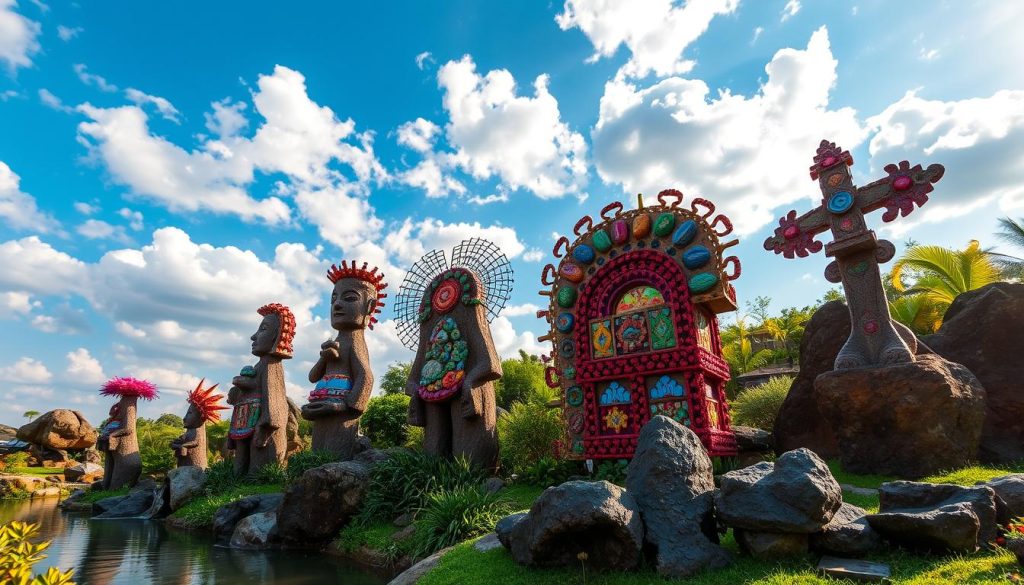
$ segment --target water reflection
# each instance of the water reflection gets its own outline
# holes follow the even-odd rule
[[[60,512],[54,499],[32,501],[0,503],[0,523],[18,520],[40,523],[42,537],[52,541],[47,559],[37,567],[42,570],[49,566],[75,569],[75,581],[81,585],[258,585],[263,584],[310,585],[322,583],[335,583],[347,585],[380,585],[387,579],[365,573],[346,565],[341,561],[307,551],[238,551],[213,546],[213,540],[206,535],[166,530],[160,522],[136,520],[90,520],[86,515]]]

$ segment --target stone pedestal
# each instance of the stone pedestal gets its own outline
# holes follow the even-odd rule
[[[985,392],[977,378],[965,367],[933,355],[920,355],[915,362],[882,367],[868,367],[829,372],[818,376],[815,381],[815,393],[821,414],[831,425],[838,439],[843,469],[855,473],[893,475],[906,478],[915,478],[966,465],[976,457],[985,415]]]

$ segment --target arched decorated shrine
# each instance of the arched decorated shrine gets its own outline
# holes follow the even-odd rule
[[[597,221],[586,215],[574,226],[575,242],[563,237],[556,242],[553,252],[559,263],[545,266],[541,282],[551,288],[540,293],[550,297],[550,308],[537,314],[551,324],[551,333],[540,339],[552,341],[554,348],[546,373],[549,385],[561,389],[561,406],[567,434],[565,448],[568,457],[579,459],[632,458],[641,427],[654,415],[666,415],[694,430],[712,456],[731,456],[737,452],[724,389],[730,372],[721,354],[717,314],[737,309],[735,291],[729,283],[740,275],[740,261],[734,256],[723,258],[723,252],[739,240],[722,243],[718,240],[732,232],[732,225],[709,201],[697,198],[684,208],[682,192],[668,189],[658,194],[658,205],[646,208],[639,197],[639,208],[627,212],[618,201],[603,208]]]

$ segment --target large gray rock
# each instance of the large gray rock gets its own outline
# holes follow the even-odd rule
[[[826,526],[819,532],[811,535],[810,545],[816,552],[844,557],[862,557],[879,548],[883,544],[880,536],[869,524],[866,517],[867,513],[864,509],[844,502]]]
[[[1005,524],[1016,518],[1024,517],[1024,473],[1018,473],[994,478],[986,482],[978,482],[978,485],[984,485],[993,489],[996,495],[996,501],[999,524]]]
[[[69,482],[84,483],[91,483],[103,477],[104,472],[104,468],[100,465],[94,463],[87,462],[81,463],[65,468],[63,473],[65,481]]]
[[[527,517],[527,512],[521,512],[510,515],[503,518],[496,523],[495,532],[502,545],[507,549],[511,550],[512,545],[511,540],[511,535],[514,528]]]
[[[627,490],[639,507],[645,528],[645,541],[656,553],[655,564],[658,574],[672,578],[685,578],[696,574],[707,568],[722,568],[730,562],[730,555],[719,546],[713,513],[714,484],[712,463],[699,438],[688,428],[667,417],[659,415],[651,419],[641,430],[634,456],[627,470],[626,480]]]
[[[176,510],[195,497],[203,493],[206,481],[206,472],[202,468],[194,466],[173,468],[167,475],[167,483],[169,490],[168,501],[172,511]]]
[[[254,514],[243,518],[236,526],[230,541],[231,548],[246,549],[264,549],[269,547],[274,543],[276,535],[277,519],[276,515],[273,511]]]
[[[153,481],[145,481],[140,483],[125,496],[118,497],[117,502],[112,498],[107,498],[94,503],[94,512],[98,509],[103,511],[93,517],[100,519],[123,518],[136,518],[147,517],[161,490]]]
[[[34,420],[19,428],[17,432],[17,438],[47,448],[57,450],[77,450],[86,449],[96,444],[98,437],[98,433],[79,411],[63,409],[57,409],[43,414]]]
[[[514,560],[521,564],[539,567],[578,566],[580,562],[579,555],[585,553],[588,567],[627,570],[636,567],[642,558],[643,526],[639,509],[633,498],[623,489],[608,482],[571,481],[544,491],[525,516],[500,523],[499,539],[510,551]]]
[[[907,547],[937,551],[971,552],[994,541],[997,535],[995,492],[988,486],[965,487],[953,485],[897,481],[883,484],[880,488],[880,512],[866,516],[870,525],[888,540]]]
[[[842,503],[842,490],[823,461],[812,451],[802,448],[782,454],[775,463],[763,462],[724,474],[721,479],[721,487],[716,499],[716,508],[719,519],[728,526],[756,532],[809,534],[821,530],[831,519]]]
[[[370,466],[354,461],[331,463],[308,470],[286,489],[278,513],[278,532],[282,540],[294,542],[316,541],[334,537],[360,509],[370,480]]]
[[[778,533],[773,533],[739,530],[734,531],[736,540],[742,551],[757,559],[771,559],[808,554],[808,534]]]
[[[248,516],[259,513],[277,510],[283,497],[279,492],[274,494],[260,494],[248,496],[222,506],[215,511],[213,524],[214,532],[217,537],[226,539],[231,537],[239,521]]]

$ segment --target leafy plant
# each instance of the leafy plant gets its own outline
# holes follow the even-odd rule
[[[0,583],[15,585],[73,585],[73,569],[65,572],[53,567],[49,568],[46,572],[40,575],[33,575],[33,566],[47,557],[44,552],[49,546],[51,542],[45,541],[34,544],[30,541],[38,534],[39,525],[15,521],[0,527]]]
[[[619,485],[624,485],[628,464],[628,460],[622,459],[616,460],[602,460],[596,467],[594,474],[594,479],[599,480],[604,480]]]
[[[514,403],[508,413],[499,418],[497,426],[501,447],[500,456],[502,466],[506,473],[522,474],[543,457],[555,457],[555,444],[565,432],[557,410],[552,409],[538,401]]]
[[[404,394],[407,383],[410,376],[411,366],[411,362],[396,362],[389,365],[380,384],[381,390],[384,395]]]
[[[731,404],[731,410],[732,420],[734,424],[754,427],[770,431],[773,429],[776,418],[783,402],[788,394],[793,378],[786,376],[771,377],[767,382],[741,391]]]
[[[508,410],[517,402],[529,402],[532,396],[538,393],[544,393],[547,388],[544,376],[544,365],[537,356],[530,355],[521,349],[519,359],[508,359],[502,361],[503,376],[495,383],[495,389],[497,404],[502,408]]]
[[[981,249],[978,241],[972,240],[964,250],[958,250],[935,246],[912,245],[894,264],[890,276],[891,284],[897,293],[909,295],[918,294],[935,306],[939,314],[943,314],[958,295],[1000,280],[1001,275],[989,251]],[[909,285],[904,279],[910,280]]]
[[[499,520],[513,511],[511,503],[497,495],[488,493],[479,486],[460,486],[453,489],[436,492],[429,496],[421,513],[417,519],[414,552],[414,557],[423,557],[467,539],[492,531]]]
[[[410,400],[409,395],[396,393],[375,397],[370,400],[366,410],[360,419],[360,428],[368,436],[375,447],[381,449],[405,445],[410,435],[410,428],[407,422],[407,416]]]
[[[464,458],[446,459],[411,450],[401,450],[375,465],[371,473],[370,483],[362,511],[359,516],[361,521],[365,522],[375,519],[389,520],[408,512],[415,513],[422,509],[432,494],[462,487],[480,485],[485,477],[485,472],[472,467]]]
[[[286,472],[287,482],[294,482],[303,475],[306,471],[338,460],[338,458],[334,453],[324,450],[306,450],[296,453],[288,458],[288,464]]]
[[[519,478],[521,482],[540,487],[546,487],[563,483],[572,476],[580,473],[579,461],[564,460],[549,456],[545,456],[532,463]]]
[[[286,467],[276,462],[266,464],[259,468],[249,483],[260,484],[283,484],[288,480]]]

